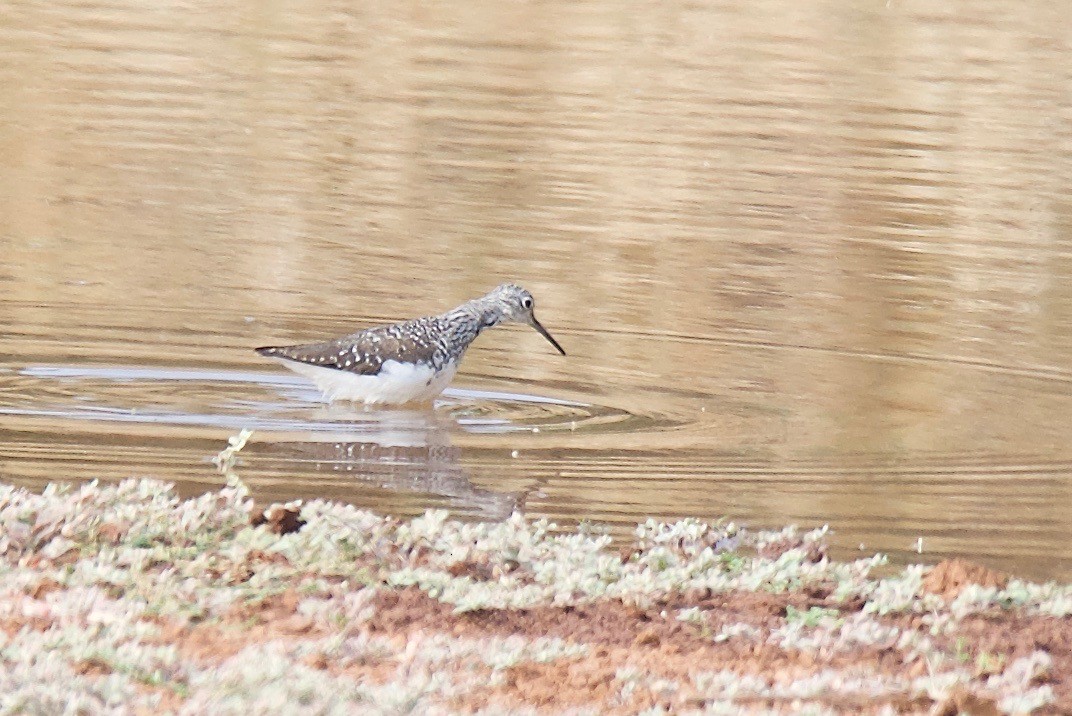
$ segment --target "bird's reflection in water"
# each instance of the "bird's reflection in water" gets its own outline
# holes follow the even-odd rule
[[[310,432],[298,440],[287,439],[262,443],[257,452],[257,468],[262,478],[254,488],[255,498],[274,500],[321,496],[363,505],[362,489],[371,487],[416,497],[427,494],[436,506],[447,506],[483,519],[501,520],[524,507],[524,493],[494,491],[473,486],[461,461],[462,451],[451,443],[451,432],[457,426],[452,416],[431,410],[373,409],[368,410],[335,404],[322,408],[316,416],[332,426],[330,432]],[[274,473],[285,474],[290,487],[285,495],[279,493]],[[295,485],[313,486],[299,494],[292,489]]]

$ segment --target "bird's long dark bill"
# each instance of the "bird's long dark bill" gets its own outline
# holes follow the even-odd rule
[[[544,337],[559,351],[562,356],[566,355],[565,351],[543,326],[532,316],[531,323],[532,327],[540,333]]]

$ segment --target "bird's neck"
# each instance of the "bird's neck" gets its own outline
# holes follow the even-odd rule
[[[469,344],[486,329],[499,324],[504,319],[501,312],[492,302],[479,298],[467,302],[444,314],[443,320],[451,341],[457,344]]]
[[[486,296],[480,298],[474,299],[468,302],[461,307],[467,311],[477,323],[480,331],[496,326],[504,320],[504,316],[502,308],[497,302]]]

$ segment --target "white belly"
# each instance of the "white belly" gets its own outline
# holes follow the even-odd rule
[[[371,404],[398,404],[430,401],[447,387],[457,370],[457,363],[450,363],[437,373],[430,365],[403,363],[392,360],[385,361],[379,373],[372,375],[361,375],[342,370],[313,365],[279,358],[281,363],[291,370],[312,380],[323,393],[327,401],[346,400]]]

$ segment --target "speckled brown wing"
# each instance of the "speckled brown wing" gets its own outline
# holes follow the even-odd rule
[[[286,346],[267,346],[254,349],[261,355],[346,371],[362,375],[374,375],[380,372],[383,363],[389,360],[430,363],[437,346],[431,335],[429,322],[435,318],[425,318],[392,325],[368,329],[330,341]]]

